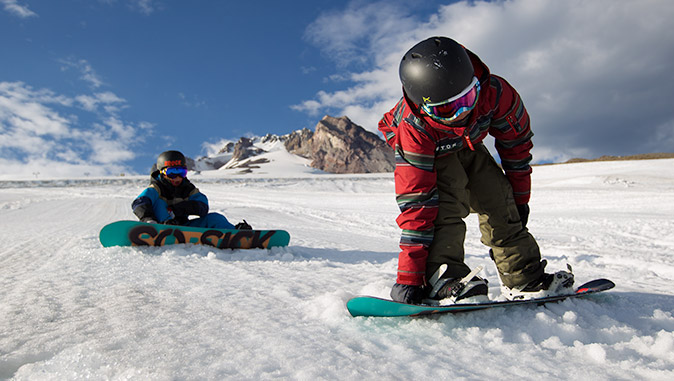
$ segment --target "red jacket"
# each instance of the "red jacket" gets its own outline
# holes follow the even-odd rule
[[[395,183],[396,197],[401,213],[396,221],[403,231],[400,243],[401,251],[399,257],[397,283],[422,286],[424,279],[428,247],[433,240],[434,222],[437,215],[438,199],[434,164],[435,158],[451,154],[464,149],[472,149],[489,134],[493,136],[503,169],[512,186],[516,203],[521,204],[529,203],[530,189],[532,134],[529,124],[529,116],[517,92],[505,79],[492,74],[476,55],[468,51],[481,87],[478,103],[464,127],[449,127],[436,122],[415,108],[412,102],[404,96],[393,109],[384,115],[379,124],[379,129],[384,135],[388,144],[394,148],[396,156]]]

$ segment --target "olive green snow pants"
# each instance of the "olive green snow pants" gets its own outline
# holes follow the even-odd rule
[[[464,262],[464,242],[467,229],[463,220],[472,211],[478,213],[482,243],[491,248],[496,266],[502,283],[509,287],[523,285],[541,276],[543,270],[539,248],[534,238],[521,223],[509,181],[483,143],[475,146],[475,151],[465,150],[436,159],[437,185],[439,196],[439,209],[435,224],[434,238],[429,250],[426,269],[426,279],[430,278],[441,264],[447,264],[448,268],[443,276],[454,278],[466,276],[471,270]]]

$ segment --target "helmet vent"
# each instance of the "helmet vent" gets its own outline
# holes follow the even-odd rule
[[[423,58],[423,55],[420,54],[415,52],[411,54],[411,57],[417,59]]]

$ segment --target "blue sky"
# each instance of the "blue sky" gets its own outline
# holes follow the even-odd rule
[[[533,119],[535,161],[557,161],[570,158],[674,151],[674,113],[670,102],[674,93],[674,32],[670,21],[674,16],[674,2],[653,0],[634,1],[528,0],[496,1],[335,1],[329,0],[252,2],[141,0],[0,0],[0,163],[4,178],[68,176],[145,173],[159,152],[178,148],[193,158],[207,153],[213,143],[246,135],[283,134],[305,127],[313,129],[323,115],[347,116],[370,131],[376,131],[376,122],[402,96],[396,68],[403,53],[418,41],[434,35],[451,36],[481,56],[494,73],[505,76],[522,95]]]

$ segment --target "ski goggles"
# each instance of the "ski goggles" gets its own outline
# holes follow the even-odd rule
[[[162,175],[172,179],[178,177],[185,178],[187,175],[187,168],[183,167],[165,167],[160,171]]]
[[[467,88],[457,95],[444,101],[438,103],[428,104],[425,103],[421,105],[422,110],[429,116],[437,121],[444,123],[451,122],[457,119],[464,113],[471,110],[476,106],[480,90],[480,84],[477,78],[473,76],[473,79]]]

